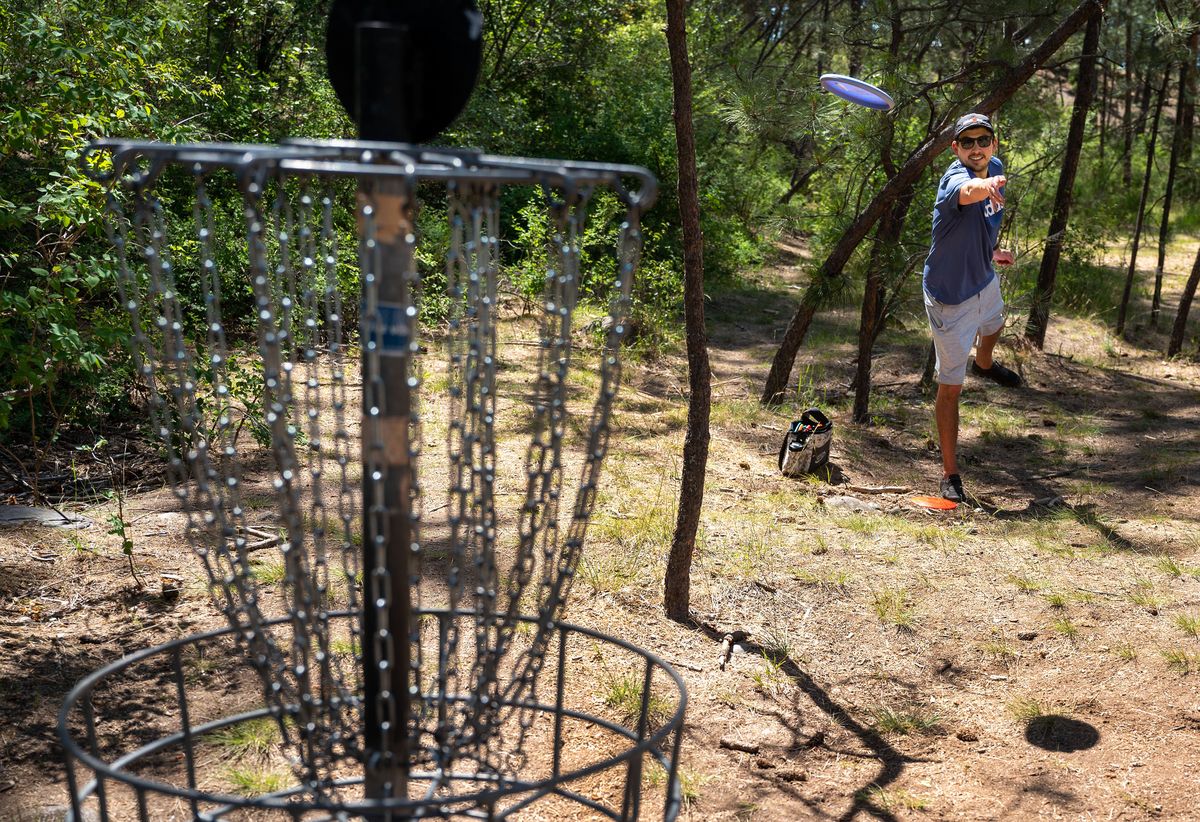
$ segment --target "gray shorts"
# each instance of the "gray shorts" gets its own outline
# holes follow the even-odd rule
[[[964,381],[969,355],[977,336],[987,336],[997,333],[1004,325],[1004,307],[998,277],[993,277],[992,281],[978,294],[959,304],[949,305],[937,301],[928,292],[924,292],[924,301],[932,333],[936,356],[935,380],[940,384],[961,385]]]

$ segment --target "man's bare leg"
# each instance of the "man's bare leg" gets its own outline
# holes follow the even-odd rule
[[[935,405],[935,415],[943,464],[944,478],[958,473],[956,457],[956,450],[959,428],[959,397],[963,386],[957,385],[939,384]],[[993,347],[996,339],[992,338]]]
[[[986,336],[979,336],[976,349],[975,364],[982,369],[990,369],[993,364],[993,350],[1000,336],[1001,331],[997,330],[994,334]]]

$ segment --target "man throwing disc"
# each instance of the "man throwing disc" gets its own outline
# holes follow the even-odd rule
[[[933,213],[932,242],[923,273],[924,300],[935,346],[937,394],[935,412],[943,463],[942,497],[959,503],[966,498],[955,457],[959,428],[959,399],[972,346],[977,340],[975,361],[970,364],[972,374],[1011,388],[1022,385],[1020,376],[993,360],[993,350],[1004,325],[1004,307],[993,263],[1004,265],[1012,263],[1012,253],[995,249],[1003,213],[1005,180],[1003,164],[995,155],[996,143],[995,131],[987,115],[968,113],[957,120],[951,148],[957,159],[950,165],[940,181]]]

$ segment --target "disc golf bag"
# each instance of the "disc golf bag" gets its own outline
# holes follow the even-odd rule
[[[779,452],[779,469],[786,477],[797,477],[811,473],[828,463],[832,436],[832,423],[819,409],[811,408],[803,413],[800,419],[791,423]]]

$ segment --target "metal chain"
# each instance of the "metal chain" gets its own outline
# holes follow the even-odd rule
[[[641,247],[637,208],[629,207],[618,238],[618,278],[612,289],[608,334],[599,364],[600,388],[592,407],[573,498],[563,475],[576,458],[568,454],[570,375],[574,367],[573,322],[580,295],[582,250],[593,186],[546,182],[541,186],[550,233],[538,335],[537,369],[528,388],[529,431],[513,552],[506,555],[500,543],[497,499],[500,234],[501,186],[466,171],[446,184],[449,235],[445,266],[449,312],[446,337],[447,490],[445,599],[433,603],[467,615],[426,623],[415,617],[437,580],[421,581],[423,497],[419,470],[424,415],[437,404],[420,391],[424,370],[418,325],[421,282],[413,232],[402,238],[409,264],[403,272],[412,406],[407,428],[410,549],[414,557],[408,582],[414,616],[407,637],[364,633],[361,617],[335,629],[334,610],[375,613],[375,624],[387,627],[392,600],[385,553],[392,505],[383,492],[389,443],[380,419],[385,393],[377,352],[363,335],[361,431],[349,421],[359,405],[350,388],[355,363],[345,312],[355,297],[340,279],[336,223],[338,174],[287,170],[278,161],[255,161],[235,169],[242,196],[256,340],[253,370],[262,379],[261,402],[245,409],[244,359],[230,342],[217,259],[214,208],[210,192],[221,169],[192,164],[198,279],[204,302],[204,328],[183,313],[167,232],[169,217],[153,193],[153,174],[109,196],[110,227],[120,269],[121,297],[131,317],[135,365],[147,388],[152,426],[166,453],[171,487],[186,518],[187,537],[262,682],[264,703],[278,722],[309,794],[333,800],[343,795],[335,780],[348,761],[366,758],[361,672],[366,649],[381,667],[374,713],[383,727],[398,723],[397,693],[405,688],[416,698],[406,736],[415,743],[410,764],[426,760],[448,778],[457,760],[470,760],[479,778],[506,785],[525,763],[540,678],[576,571],[608,447],[614,398],[621,379],[620,345],[627,331],[632,277]],[[272,629],[250,554],[246,478],[256,452],[239,441],[248,415],[260,414],[269,436],[271,491],[281,529],[285,626]],[[361,329],[380,328],[380,204],[370,183],[357,183]],[[360,541],[364,526],[375,537],[364,559]],[[537,617],[531,637],[518,629],[529,615]],[[404,642],[410,669],[396,670]],[[413,197],[406,219],[416,219]]]

